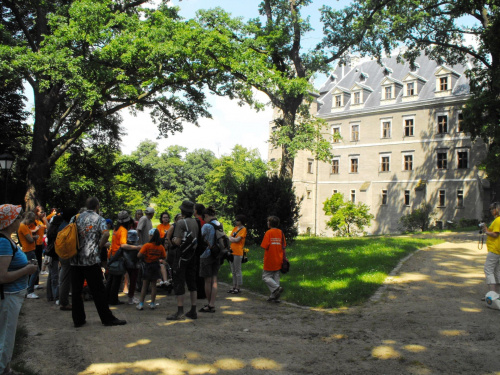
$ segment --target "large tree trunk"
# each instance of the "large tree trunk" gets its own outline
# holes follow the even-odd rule
[[[31,154],[29,160],[29,165],[27,169],[27,190],[25,196],[25,206],[26,210],[32,210],[38,205],[44,206],[47,198],[45,188],[45,183],[50,177],[50,171],[49,158],[51,153],[48,142],[51,122],[50,114],[46,110],[51,107],[47,101],[49,100],[49,95],[45,93],[35,93],[35,120]]]

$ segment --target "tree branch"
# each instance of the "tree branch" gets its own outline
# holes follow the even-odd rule
[[[7,5],[14,15],[17,23],[22,30],[33,52],[37,52],[38,48],[27,27],[24,23],[20,14],[18,10],[15,6],[14,2],[13,2],[9,0],[4,0],[5,4]]]

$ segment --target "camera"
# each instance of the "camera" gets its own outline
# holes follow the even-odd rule
[[[483,228],[485,224],[485,223],[482,222],[478,224],[479,230],[479,234],[482,234],[483,232]]]
[[[221,266],[224,262],[224,260],[227,260],[229,262],[233,262],[234,258],[234,256],[231,249],[223,249],[220,254],[219,257]]]

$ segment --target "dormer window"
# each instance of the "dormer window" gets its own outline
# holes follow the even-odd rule
[[[360,93],[359,91],[354,93],[354,104],[361,104],[361,91]]]
[[[444,91],[448,90],[448,77],[440,77],[439,80],[439,91]]]
[[[408,82],[406,86],[406,95],[409,96],[414,96],[415,94],[415,83],[413,82]]]
[[[350,100],[351,92],[348,90],[339,86],[338,86],[331,92],[332,98],[332,111],[342,111],[349,101]]]
[[[335,98],[335,106],[337,107],[341,107],[342,105],[342,95],[336,95]]]
[[[392,86],[388,86],[384,87],[384,99],[391,99],[392,97]]]

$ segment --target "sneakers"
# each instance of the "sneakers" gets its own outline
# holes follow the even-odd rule
[[[141,301],[138,305],[137,303],[136,309],[139,310],[143,310],[143,307],[144,305]]]
[[[44,287],[40,285],[35,285],[34,288],[36,290],[43,289]]]
[[[34,293],[30,293],[28,294],[27,294],[26,298],[29,299],[37,299],[40,297]]]
[[[47,271],[42,271],[41,270],[40,275],[47,275],[50,273]]]
[[[56,300],[55,303],[55,305],[59,306],[60,304],[60,300]]]
[[[166,320],[185,320],[186,316],[182,313],[178,312],[175,313],[166,317]]]
[[[138,299],[135,297],[130,298],[129,296],[128,300],[128,304],[131,305],[136,305],[140,302],[139,299]]]
[[[280,286],[272,292],[271,297],[272,298],[275,300],[279,300],[280,295],[282,294],[284,289]]]
[[[149,306],[151,310],[154,310],[156,308],[156,304],[153,302],[151,302]]]
[[[197,319],[197,312],[195,311],[190,311],[186,313],[185,316],[190,319],[194,319],[193,320]]]

